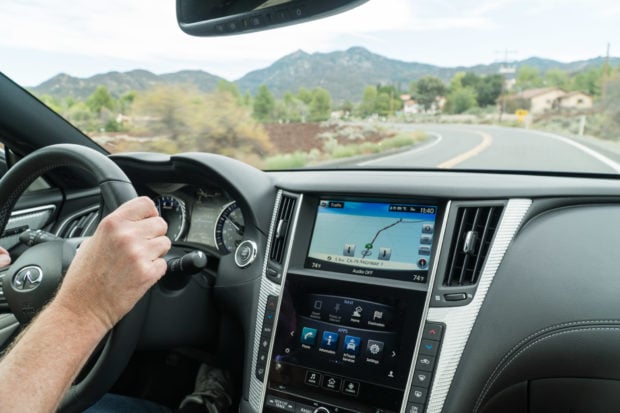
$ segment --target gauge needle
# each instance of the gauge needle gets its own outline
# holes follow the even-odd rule
[[[230,216],[227,218],[236,229],[238,234],[241,235],[243,235],[244,231],[244,226],[234,221]]]

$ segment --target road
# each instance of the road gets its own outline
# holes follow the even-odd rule
[[[446,169],[485,169],[580,172],[599,173],[620,173],[620,152],[602,150],[598,145],[585,139],[573,139],[550,133],[525,129],[480,125],[418,125],[404,124],[397,127],[403,130],[423,130],[429,134],[429,140],[407,151],[358,162],[357,165],[365,167],[439,168]]]

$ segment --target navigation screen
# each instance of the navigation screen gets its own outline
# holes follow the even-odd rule
[[[435,236],[435,227],[438,207],[434,206],[402,203],[384,203],[341,200],[320,200],[312,238],[305,267],[314,269],[348,273],[364,276],[390,278],[423,283],[427,281],[428,273]]]

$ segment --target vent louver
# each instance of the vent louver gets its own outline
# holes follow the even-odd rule
[[[444,286],[462,286],[475,285],[478,281],[496,230],[500,220],[503,208],[500,204],[495,206],[473,207],[462,207],[458,209],[454,230],[454,237],[452,241],[446,275],[444,279]]]
[[[281,200],[276,220],[276,226],[272,240],[270,254],[270,260],[281,265],[283,260],[285,245],[290,225],[296,202],[296,198],[291,197],[284,195]]]
[[[4,273],[0,274],[0,309],[8,304],[5,297],[4,298],[3,285],[3,278],[6,274],[6,272],[2,272]]]
[[[80,213],[74,216],[63,225],[58,232],[57,235],[63,238],[69,238],[87,236],[92,235],[96,227],[96,223],[98,215],[98,209],[91,210]]]

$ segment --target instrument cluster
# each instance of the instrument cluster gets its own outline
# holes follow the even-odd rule
[[[223,254],[232,253],[243,239],[244,229],[244,218],[241,210],[233,198],[221,190],[210,188],[204,188],[191,185],[151,185],[151,188],[158,194],[152,197],[160,215],[168,224],[167,236],[174,242],[192,242],[204,244],[216,249]]]

